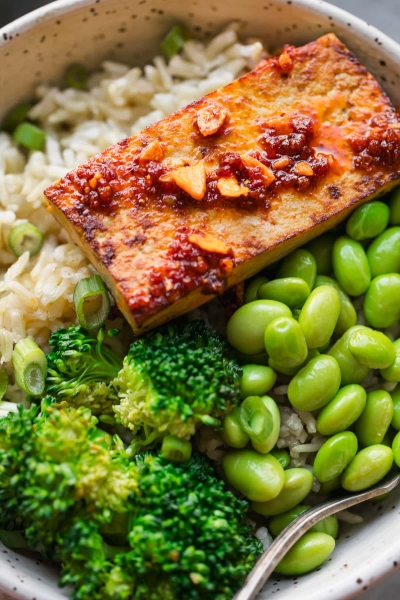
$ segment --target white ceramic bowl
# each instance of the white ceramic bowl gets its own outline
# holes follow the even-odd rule
[[[259,36],[272,48],[285,43],[302,44],[333,30],[376,76],[396,105],[400,104],[400,47],[379,31],[340,9],[319,0],[231,0],[152,0],[59,0],[19,19],[0,31],[0,116],[15,103],[31,96],[36,85],[42,81],[56,81],[66,65],[74,61],[83,62],[93,69],[105,58],[127,61],[132,64],[143,64],[155,55],[162,37],[171,25],[184,21],[195,36],[211,35],[231,20],[243,20],[243,36]],[[271,579],[259,599],[272,597],[283,600],[334,600],[354,597],[396,568],[400,559],[400,536],[395,532],[400,526],[400,489],[380,503],[369,504],[359,511],[365,518],[364,524],[343,529],[332,558],[318,571],[298,579]],[[0,588],[17,598],[33,600],[60,600],[68,597],[68,591],[57,588],[57,571],[36,557],[19,555],[0,546]]]

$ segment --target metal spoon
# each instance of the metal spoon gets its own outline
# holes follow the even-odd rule
[[[319,504],[303,513],[287,526],[261,556],[247,578],[242,588],[235,596],[233,600],[254,600],[278,564],[288,551],[301,537],[311,527],[326,517],[391,491],[400,484],[400,473],[384,480],[375,486],[361,493],[344,496]]]

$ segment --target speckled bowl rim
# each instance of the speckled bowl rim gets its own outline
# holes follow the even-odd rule
[[[336,23],[351,26],[357,37],[372,47],[377,43],[381,48],[381,52],[385,54],[395,62],[400,63],[400,45],[377,28],[343,9],[322,0],[274,0],[282,4],[292,4],[303,8],[310,13],[316,16],[331,16]],[[21,35],[38,25],[53,21],[59,17],[81,8],[90,7],[100,3],[100,0],[56,0],[19,18],[0,29],[0,46],[4,45],[12,36]],[[0,590],[16,598],[31,598],[32,591],[37,592],[37,596],[42,600],[52,600],[46,585],[38,585],[40,589],[30,590],[30,594],[17,594],[12,590],[16,581],[15,571],[8,574],[0,573]],[[389,567],[385,554],[377,556],[372,569],[369,565],[369,575],[373,574],[373,585],[381,581],[400,567],[400,563],[395,567],[392,562]],[[393,536],[390,542],[390,548],[392,552],[400,557],[400,537]],[[350,593],[344,590],[343,600],[349,600],[359,595],[363,590],[353,588]],[[101,0],[102,4],[108,0]]]

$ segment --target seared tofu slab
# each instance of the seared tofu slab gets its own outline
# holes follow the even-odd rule
[[[261,62],[253,71],[98,155],[46,190],[51,210],[103,276],[119,307],[137,334],[197,307],[345,219],[358,204],[388,191],[400,178],[400,118],[375,79],[332,33],[301,48],[286,46],[280,56]]]

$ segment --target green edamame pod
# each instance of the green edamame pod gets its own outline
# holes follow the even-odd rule
[[[294,468],[285,470],[285,481],[282,489],[278,496],[271,500],[266,502],[252,502],[252,509],[257,513],[266,516],[271,516],[281,514],[286,511],[291,509],[302,501],[311,491],[314,479],[312,473],[306,469],[302,468]]]
[[[314,289],[306,301],[301,311],[299,318],[299,323],[303,332],[308,348],[319,348],[329,341],[334,331],[340,314],[341,304],[339,295],[333,286],[321,286]]]
[[[386,381],[393,382],[400,382],[400,339],[393,341],[393,346],[395,353],[395,358],[391,365],[388,367],[380,370],[380,374]]]
[[[397,466],[400,467],[400,431],[395,437],[392,444],[392,448],[394,460]]]
[[[333,357],[328,355],[320,355],[308,362],[291,380],[288,387],[288,396],[289,400],[294,407],[300,410],[310,411],[320,409],[333,399],[339,389],[341,376],[339,365]]]
[[[264,275],[259,275],[251,279],[247,283],[246,281],[245,288],[243,298],[243,302],[246,304],[250,302],[254,301],[258,299],[258,291],[260,287],[268,282],[268,280]]]
[[[313,289],[316,276],[316,262],[312,254],[308,251],[302,248],[301,248],[294,251],[283,259],[280,269],[278,270],[277,277],[280,278],[294,277],[303,279],[307,284],[310,290]]]
[[[284,303],[292,309],[303,306],[310,293],[310,289],[305,281],[298,277],[288,277],[286,278],[279,278],[264,284],[258,290],[258,298],[275,300]]]
[[[305,511],[311,508],[311,506],[300,504],[290,510],[289,510],[282,514],[274,516],[269,520],[268,525],[269,531],[273,537],[277,537],[286,527]],[[335,539],[337,538],[339,526],[338,521],[335,515],[332,515],[327,517],[309,529],[310,532],[320,532],[331,536]]]
[[[400,313],[400,276],[397,272],[378,276],[373,279],[365,295],[363,308],[366,319],[371,326],[377,328],[386,328],[396,324],[399,319]]]
[[[329,233],[327,233],[319,236],[307,244],[305,248],[312,254],[316,262],[317,272],[320,275],[329,275],[333,272],[332,259],[332,253],[335,236]]]
[[[342,487],[346,490],[352,492],[356,492],[364,490],[378,483],[391,469],[393,462],[393,453],[391,449],[386,446],[378,444],[365,448],[358,453],[344,472],[341,479]]]
[[[340,236],[334,243],[332,259],[333,259],[333,266],[335,277],[345,292],[352,296],[358,296],[365,293],[371,281],[371,276],[369,264],[364,250],[360,243],[355,241],[350,238],[345,236]]]
[[[330,285],[338,292],[340,299],[341,307],[340,312],[334,332],[335,335],[341,336],[351,327],[357,324],[357,313],[349,297],[340,286],[333,278],[325,276],[317,275],[317,276],[314,288],[324,285]]]
[[[222,461],[222,465],[225,475],[232,486],[250,500],[258,502],[265,502],[272,499],[278,495],[283,487],[285,480],[284,471],[278,461],[268,454],[262,455],[253,450],[240,450],[226,454]]]
[[[231,447],[240,449],[245,447],[248,443],[250,439],[246,432],[242,428],[240,420],[240,408],[236,407],[233,411],[224,418],[222,425],[222,429],[221,436],[224,442]]]
[[[362,364],[354,357],[350,351],[348,343],[352,333],[353,333],[364,326],[357,326],[351,327],[329,350],[327,354],[335,358],[339,366],[341,374],[341,385],[345,386],[349,384],[358,384],[362,382],[365,377],[369,374],[370,370],[367,366]]]
[[[278,375],[268,366],[253,364],[248,364],[243,366],[240,387],[242,398],[245,398],[249,396],[260,396],[266,394],[274,385]]]
[[[355,425],[355,432],[362,446],[370,446],[382,443],[385,435],[388,430],[392,420],[394,409],[393,401],[389,393],[384,390],[377,390],[367,394],[367,398],[366,405],[361,415]]]
[[[393,403],[393,416],[392,418],[391,425],[396,431],[400,431],[400,386],[397,386],[394,391],[391,392],[391,395]]]
[[[380,275],[399,272],[400,268],[400,227],[393,227],[386,230],[371,243],[367,251],[367,256],[371,271],[371,277],[374,278]]]
[[[390,339],[384,333],[368,328],[364,328],[356,331],[349,337],[349,349],[355,358],[361,363],[372,369],[383,369],[388,367],[395,361],[395,349]]]
[[[389,221],[391,225],[400,225],[400,187],[397,187],[390,193],[389,198],[390,217],[390,221]]]
[[[367,394],[364,388],[360,385],[352,384],[341,388],[336,395],[319,413],[317,419],[317,431],[323,435],[333,435],[345,430],[359,418],[364,409],[366,404]]]
[[[279,408],[276,402],[268,396],[263,395],[260,399],[265,408],[269,413],[272,424],[271,430],[268,435],[265,431],[263,437],[258,439],[254,438],[251,438],[251,442],[255,450],[263,454],[269,453],[275,446],[279,437],[281,421]]]
[[[269,323],[279,317],[283,316],[292,317],[291,311],[285,304],[271,300],[256,300],[240,307],[232,316],[229,320],[227,326],[227,337],[230,344],[238,351],[247,354],[254,354],[260,352],[265,351],[264,342],[264,332]]]
[[[272,456],[279,462],[283,469],[287,469],[289,467],[291,459],[290,456],[289,452],[286,450],[281,450],[273,449],[275,450],[271,450],[270,455]]]
[[[306,341],[300,324],[294,319],[290,317],[281,317],[271,322],[267,327],[265,331],[264,338],[265,347],[268,354],[273,362],[285,367],[289,368],[298,366],[306,360],[308,352]]]
[[[354,433],[348,431],[337,434],[328,439],[321,447],[316,456],[313,467],[315,476],[318,480],[323,483],[331,481],[340,476],[356,455],[358,447],[358,440]]]
[[[388,205],[379,201],[371,201],[359,207],[355,210],[347,221],[346,230],[347,235],[353,239],[359,241],[376,237],[385,230],[389,222],[390,212]]]
[[[332,553],[335,547],[335,542],[334,538],[323,533],[309,532],[302,536],[298,542],[290,549],[275,570],[276,573],[289,576],[295,576],[307,573],[318,567],[326,561]]]

